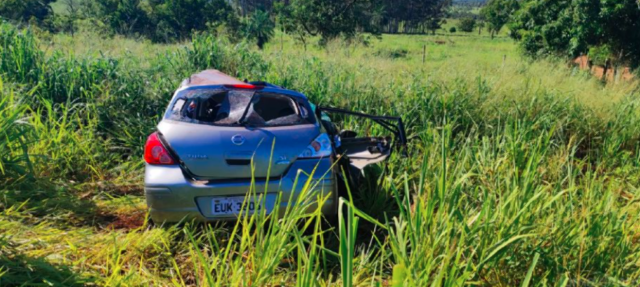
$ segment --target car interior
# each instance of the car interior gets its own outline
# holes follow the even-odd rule
[[[183,118],[193,120],[204,123],[219,124],[233,124],[239,122],[244,115],[244,122],[251,125],[258,126],[270,126],[289,125],[306,123],[305,118],[306,110],[303,111],[293,99],[287,96],[267,93],[262,94],[248,95],[246,93],[237,95],[230,95],[228,91],[209,94],[198,94],[185,99],[178,99],[173,108],[174,114],[178,113]]]

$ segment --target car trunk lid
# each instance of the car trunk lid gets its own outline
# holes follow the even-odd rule
[[[178,157],[191,174],[200,179],[220,180],[225,179],[239,179],[277,177],[285,173],[291,164],[297,157],[319,133],[318,127],[312,124],[262,128],[238,127],[223,127],[171,121],[162,121],[158,128],[165,141]]]

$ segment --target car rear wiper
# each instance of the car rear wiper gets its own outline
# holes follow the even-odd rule
[[[250,108],[253,103],[255,97],[257,93],[254,93],[251,97],[241,117],[236,123],[237,125],[244,126],[247,124],[246,120],[245,120]]]

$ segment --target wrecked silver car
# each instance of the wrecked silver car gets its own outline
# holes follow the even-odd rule
[[[215,70],[207,70],[186,79],[175,93],[156,131],[149,136],[145,148],[145,193],[152,220],[157,223],[190,220],[204,221],[233,220],[242,212],[253,212],[264,209],[269,213],[283,209],[295,198],[301,187],[295,185],[295,181],[304,183],[311,175],[316,193],[328,196],[320,208],[325,215],[334,217],[337,213],[338,196],[344,192],[340,186],[344,181],[342,169],[349,173],[360,171],[366,166],[386,160],[393,150],[392,146],[405,146],[406,140],[402,119],[394,117],[378,117],[339,109],[315,107],[303,94],[263,82],[243,82]],[[338,131],[328,116],[331,112],[371,119],[390,131],[396,137],[359,137],[352,131]],[[246,202],[246,195],[253,186],[263,200]],[[282,200],[277,201],[279,193]]]

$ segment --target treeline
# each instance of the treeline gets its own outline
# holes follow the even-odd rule
[[[575,57],[587,54],[594,64],[609,67],[617,65],[629,65],[635,67],[640,66],[640,2],[636,0],[585,0],[563,1],[531,0],[490,0],[481,12],[491,32],[496,34],[504,25],[508,27],[510,36],[520,42],[521,47],[526,54],[535,57],[551,55],[565,57]]]
[[[450,4],[450,0],[259,0],[57,0],[1,0],[0,5],[0,17],[13,22],[35,24],[54,32],[67,32],[73,34],[79,26],[89,24],[106,33],[143,37],[159,42],[170,42],[189,39],[194,32],[204,31],[229,34],[232,39],[248,38],[253,40],[261,47],[274,35],[274,29],[278,28],[304,42],[311,36],[319,36],[322,42],[339,37],[351,38],[364,31],[375,35],[382,33],[423,33],[439,29],[447,15],[447,8]],[[51,7],[54,2],[59,7],[63,7],[61,12],[55,13]]]

